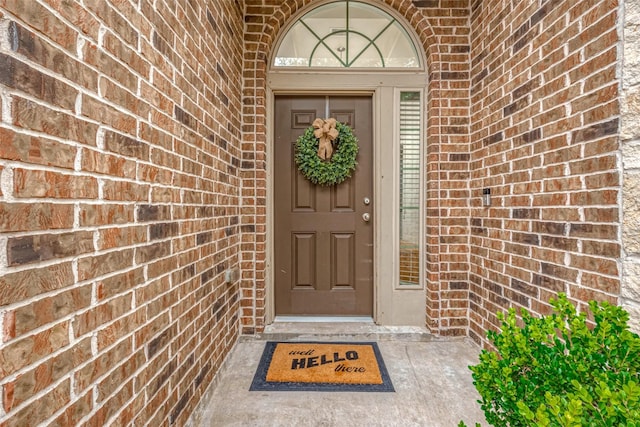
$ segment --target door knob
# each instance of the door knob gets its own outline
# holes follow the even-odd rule
[[[371,202],[369,198],[367,197],[366,196],[363,200],[363,204],[368,206],[368,204],[369,206]]]
[[[362,216],[363,221],[365,222],[369,222],[370,220],[370,214],[368,213],[364,213]]]

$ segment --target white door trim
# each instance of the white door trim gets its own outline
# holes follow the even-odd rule
[[[427,88],[427,76],[425,72],[376,72],[358,73],[344,72],[269,72],[267,80],[266,132],[267,148],[267,219],[265,292],[265,320],[268,325],[275,320],[274,259],[274,231],[273,162],[274,102],[276,94],[303,94],[307,93],[350,94],[370,93],[373,97],[373,122],[374,126],[373,151],[373,182],[374,264],[374,297],[373,317],[375,322],[382,325],[410,325],[425,326],[426,316],[426,296],[425,285],[418,289],[399,289],[396,285],[396,263],[392,261],[396,256],[398,233],[395,227],[388,227],[398,221],[394,206],[396,197],[384,197],[397,192],[395,144],[383,145],[384,141],[396,141],[396,104],[395,99],[398,89]],[[423,103],[426,96],[423,91]]]

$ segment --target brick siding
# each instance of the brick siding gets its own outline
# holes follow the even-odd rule
[[[495,312],[515,305],[545,314],[549,298],[562,290],[578,303],[594,298],[620,302],[620,214],[621,176],[618,163],[619,108],[618,103],[618,3],[609,1],[570,2],[561,0],[493,1],[436,0],[432,1],[385,1],[411,24],[425,49],[429,76],[426,170],[426,239],[427,327],[441,335],[470,335],[481,344],[487,329],[496,327]],[[278,3],[248,2],[245,44],[245,140],[255,152],[243,154],[264,160],[266,153],[265,118],[266,74],[275,39],[289,18],[310,2],[301,1],[285,6]],[[265,234],[257,234],[245,257],[256,261],[245,274],[247,289],[243,324],[246,331],[260,330],[264,323],[265,278],[255,278],[266,258]],[[244,189],[256,207],[255,224],[266,223],[266,200],[254,197],[260,192],[266,195],[266,180],[262,174],[254,190]],[[481,207],[481,194],[486,187],[492,191],[492,208]]]
[[[567,1],[563,0],[489,1],[473,0],[471,14],[472,39],[471,62],[471,188],[472,212],[470,280],[471,286],[470,335],[478,342],[482,342],[486,330],[498,327],[495,313],[507,307],[523,307],[538,313],[548,313],[548,299],[558,292],[565,292],[584,308],[584,302],[595,299],[618,303],[620,294],[620,221],[619,204],[621,180],[618,164],[618,139],[619,117],[617,63],[619,7],[616,1]],[[490,209],[480,206],[483,188],[490,188],[492,200]]]
[[[426,168],[426,251],[427,325],[433,332],[443,335],[466,335],[468,327],[468,291],[469,237],[467,231],[469,221],[468,188],[469,124],[470,110],[469,87],[469,53],[470,49],[469,0],[439,0],[429,1],[385,0],[386,5],[396,10],[415,31],[425,51],[429,76],[429,90],[427,104],[429,118],[426,128],[428,138]],[[243,331],[249,334],[264,327],[266,291],[264,271],[266,256],[266,152],[267,148],[265,111],[268,62],[280,31],[290,18],[312,1],[306,0],[286,2],[247,1],[244,73],[245,77],[244,98],[244,147],[243,154],[254,169],[245,171],[243,213],[253,215],[249,222],[257,224],[256,234],[243,236],[242,258],[243,262]]]
[[[239,335],[261,332],[265,326],[267,239],[267,69],[275,42],[287,21],[314,0],[208,0],[0,1],[0,425],[184,425]],[[637,66],[633,38],[620,50],[621,8],[616,0],[380,0],[410,23],[424,49],[429,83],[426,106],[425,263],[427,328],[438,335],[469,336],[482,345],[486,330],[497,328],[495,313],[515,305],[545,314],[549,297],[561,291],[580,304],[592,298],[621,302],[638,314],[636,200],[622,194],[623,173],[618,139],[622,125],[626,195],[637,189]],[[491,189],[492,207],[482,207],[481,196],[484,188]],[[627,75],[620,86],[620,52],[624,50]],[[638,18],[631,14],[626,21],[632,29]],[[622,121],[619,104],[624,96]]]
[[[0,1],[0,229],[0,384],[2,392],[0,426],[53,425],[183,425],[239,334],[240,281],[225,282],[225,271],[239,270],[241,235],[248,230],[240,211],[243,5],[233,1],[68,1]]]

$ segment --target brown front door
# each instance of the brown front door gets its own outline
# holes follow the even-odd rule
[[[363,219],[364,213],[373,215],[372,156],[372,97],[365,96],[277,96],[275,102],[275,131],[274,187],[275,199],[275,295],[277,315],[373,315],[373,217],[368,222]],[[359,149],[357,170],[351,178],[336,186],[324,187],[312,184],[301,175],[293,159],[296,140],[315,119],[331,117],[349,125],[358,139]]]

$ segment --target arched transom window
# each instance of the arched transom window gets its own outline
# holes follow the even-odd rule
[[[419,68],[421,64],[413,41],[402,25],[391,14],[364,2],[346,0],[326,4],[318,7],[305,14],[291,26],[279,45],[273,66],[278,67],[319,67],[342,68]]]

